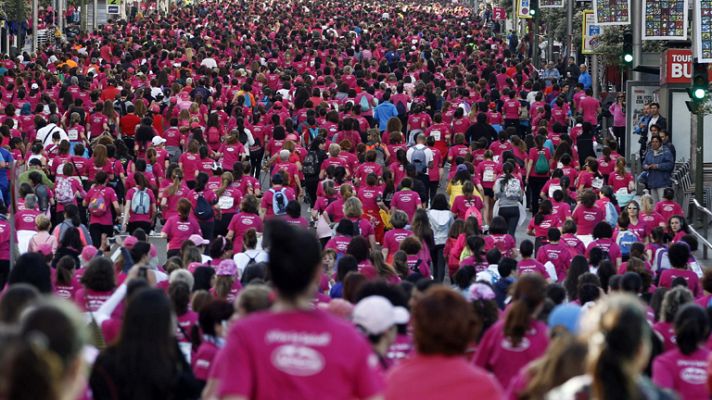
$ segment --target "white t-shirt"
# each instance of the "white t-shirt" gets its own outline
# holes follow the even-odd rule
[[[256,263],[264,262],[268,262],[268,254],[264,250],[256,249],[251,249],[241,253],[234,255],[233,259],[236,264],[241,277],[250,259],[254,259]]]

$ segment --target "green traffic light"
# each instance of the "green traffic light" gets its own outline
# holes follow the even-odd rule
[[[631,63],[633,60],[633,55],[631,54],[625,54],[623,58],[626,63]]]
[[[706,91],[703,89],[701,88],[697,88],[693,90],[693,97],[696,99],[704,99],[706,95]]]
[[[536,16],[536,10],[532,9],[530,11],[530,15],[534,16],[535,14]]]

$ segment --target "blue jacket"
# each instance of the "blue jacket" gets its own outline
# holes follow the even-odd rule
[[[385,131],[389,119],[393,117],[397,117],[398,113],[397,108],[389,101],[384,101],[377,106],[374,110],[374,118],[379,124],[379,129],[381,132]]]
[[[647,186],[651,189],[663,188],[671,186],[671,177],[675,164],[672,154],[669,149],[662,145],[657,155],[651,148],[646,152],[643,164],[644,168],[652,164],[656,164],[658,168],[648,170]]]

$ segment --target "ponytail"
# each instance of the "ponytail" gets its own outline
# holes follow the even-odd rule
[[[39,333],[32,333],[21,338],[14,348],[13,354],[9,362],[9,367],[6,371],[8,384],[7,391],[7,399],[22,400],[44,399],[57,400],[61,397],[59,387],[64,367],[59,356],[47,348],[47,338]]]
[[[533,315],[539,305],[544,301],[546,284],[545,280],[539,274],[526,274],[519,279],[515,286],[513,294],[513,302],[506,317],[504,327],[504,334],[510,341],[513,347],[519,346],[530,327],[531,323],[534,319]]]
[[[220,198],[231,184],[234,182],[233,176],[231,172],[227,171],[228,172],[224,172],[221,176],[221,185],[215,192],[217,197]]]
[[[215,289],[216,297],[223,300],[226,300],[229,293],[234,283],[234,276],[217,276],[215,283]]]

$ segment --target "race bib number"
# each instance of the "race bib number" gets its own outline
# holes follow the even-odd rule
[[[595,178],[594,178],[592,183],[592,187],[596,189],[601,189],[603,185],[603,179],[598,177],[597,177]]]
[[[553,197],[553,194],[558,190],[562,190],[562,187],[559,185],[550,185],[548,191],[548,195],[549,197]]]
[[[431,130],[430,136],[432,136],[435,140],[436,141],[440,141],[441,139],[441,132],[438,130],[433,130],[432,132]]]
[[[229,209],[233,208],[234,202],[234,198],[230,196],[221,196],[218,201],[218,207],[223,210]]]
[[[495,178],[495,175],[493,170],[491,169],[485,169],[483,175],[483,181],[486,182],[494,182]]]
[[[500,156],[498,155],[494,155],[493,157],[493,161],[495,162],[499,162],[500,158]]]
[[[78,134],[78,130],[76,129],[69,129],[67,132],[68,137],[70,141],[78,140],[79,135]]]

